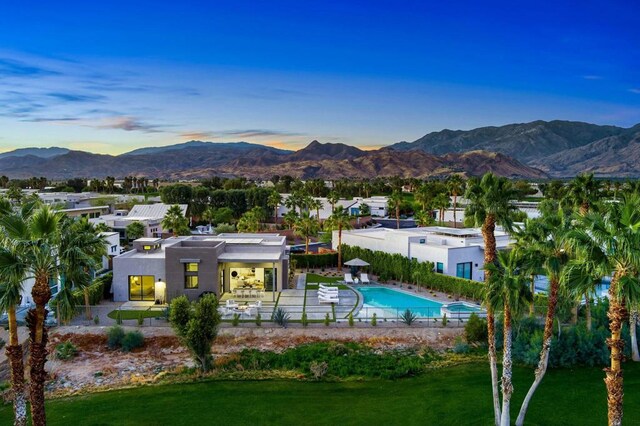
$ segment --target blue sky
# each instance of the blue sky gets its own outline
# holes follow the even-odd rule
[[[592,2],[518,2],[338,1],[171,2],[142,1],[76,2],[42,2],[26,1],[3,4],[0,15],[0,152],[27,146],[59,146],[113,154],[144,146],[165,145],[195,139],[218,141],[246,141],[296,149],[315,139],[374,148],[446,128],[461,129],[545,119],[562,119],[628,126],[640,123],[640,6],[634,1]]]

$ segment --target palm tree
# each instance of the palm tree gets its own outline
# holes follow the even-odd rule
[[[392,193],[388,199],[388,204],[390,209],[395,211],[395,215],[397,227],[397,229],[400,229],[400,210],[402,202],[402,196],[400,192],[396,190]]]
[[[576,209],[582,215],[586,214],[599,199],[602,185],[600,181],[594,179],[594,174],[582,174],[577,176],[574,180],[569,183],[564,201]]]
[[[448,195],[444,193],[439,193],[433,200],[433,206],[438,209],[439,213],[439,223],[441,227],[444,221],[444,217],[445,211],[450,205],[450,199]]]
[[[586,327],[588,331],[592,331],[591,301],[591,297],[595,295],[597,286],[602,280],[607,273],[602,266],[584,258],[578,257],[570,261],[565,269],[563,277],[564,283],[572,297],[579,301],[583,296],[585,303],[585,311]],[[578,251],[577,256],[581,255]]]
[[[512,318],[517,317],[531,298],[531,294],[526,283],[526,278],[520,266],[521,260],[517,251],[513,250],[508,252],[501,252],[497,254],[496,263],[485,265],[485,270],[489,277],[485,291],[485,305],[493,311],[503,308],[503,352],[502,393],[501,426],[510,426],[510,401],[513,393],[512,374]]]
[[[8,320],[9,342],[5,349],[11,370],[11,387],[13,391],[14,424],[22,426],[27,424],[27,412],[23,357],[23,348],[18,339],[18,326],[16,316],[16,307],[20,302],[23,282],[26,275],[26,268],[15,247],[10,240],[4,240],[0,246],[0,281],[2,285],[0,289],[0,312],[7,311]]]
[[[102,257],[106,255],[106,241],[86,218],[77,221],[67,220],[63,222],[63,231],[61,235],[59,254],[61,274],[65,277],[65,287],[74,288],[79,288],[83,290],[86,314],[86,319],[90,320],[92,317],[90,305],[90,296],[89,291],[91,282],[90,271],[98,268]]]
[[[431,225],[434,221],[433,216],[432,216],[430,211],[420,211],[415,214],[414,218],[417,224],[422,227]]]
[[[331,206],[333,212],[335,211],[336,205],[340,199],[339,195],[334,191],[333,191],[329,193],[327,199]]]
[[[484,243],[484,266],[492,264],[496,261],[496,252],[495,227],[497,223],[509,229],[511,228],[512,221],[511,217],[515,208],[509,201],[515,197],[515,191],[510,181],[505,178],[498,177],[491,173],[487,173],[480,179],[474,178],[469,180],[465,194],[465,198],[469,200],[465,215],[473,220],[477,226],[481,225]],[[501,415],[498,388],[497,357],[495,343],[495,319],[493,309],[489,306],[487,310],[488,348],[491,373],[495,424],[499,426]],[[486,271],[485,276],[485,283],[490,277],[490,271]]]
[[[347,211],[342,206],[338,206],[330,217],[328,222],[332,229],[338,229],[338,270],[341,271],[342,269],[342,253],[341,249],[342,239],[342,231],[345,230],[351,229],[350,217]]]
[[[324,207],[322,201],[317,198],[311,198],[308,202],[307,207],[312,210],[316,210],[316,219],[320,224],[320,209]]]
[[[640,199],[637,194],[623,196],[618,203],[608,203],[603,212],[590,212],[576,217],[576,226],[569,234],[569,240],[573,249],[590,261],[602,266],[608,272],[613,274],[609,289],[609,305],[608,314],[611,337],[606,341],[611,351],[611,366],[605,370],[606,374],[605,382],[608,395],[608,415],[609,425],[621,425],[623,415],[623,374],[621,363],[623,356],[624,341],[621,337],[622,325],[627,315],[626,304],[637,303],[640,298],[640,284],[637,279],[640,268]]]
[[[300,216],[298,214],[295,210],[289,210],[283,217],[283,221],[289,228],[293,228],[294,224],[296,223]]]
[[[259,229],[260,220],[253,209],[252,210],[245,212],[239,220],[237,224],[237,228],[239,232],[257,232]]]
[[[456,174],[457,175],[452,175],[447,179],[446,184],[450,195],[453,196],[453,214],[454,228],[457,228],[457,218],[456,214],[457,210],[457,197],[464,192],[465,182],[461,176]]]
[[[429,186],[425,183],[416,189],[414,196],[415,200],[420,203],[422,211],[426,211],[429,204],[432,198],[432,194]]]
[[[544,273],[541,266],[544,261],[544,257],[540,251],[534,246],[540,237],[541,233],[541,221],[537,219],[525,219],[524,226],[514,230],[514,237],[516,238],[515,249],[518,250],[521,258],[521,268],[525,271],[529,278],[529,282],[531,294],[535,295],[535,277]],[[535,314],[535,297],[532,297],[529,314],[532,318]]]
[[[638,349],[637,331],[638,317],[638,303],[630,303],[631,306],[629,316],[629,322],[632,351],[632,360],[636,362],[640,362],[640,353]]]
[[[281,194],[274,190],[269,195],[267,199],[267,205],[272,208],[273,208],[274,214],[274,223],[277,224],[277,220],[278,214],[277,216],[278,208],[282,203],[282,199]]]
[[[538,219],[527,221],[525,225],[529,228],[526,232],[528,238],[516,242],[516,250],[522,253],[531,262],[541,261],[540,265],[548,280],[548,295],[547,309],[543,333],[543,340],[538,365],[535,371],[534,380],[522,404],[516,422],[517,426],[523,424],[530,401],[545,376],[548,364],[554,322],[560,288],[565,267],[569,260],[568,246],[566,238],[568,233],[572,228],[571,219],[561,208],[552,214],[548,214]]]
[[[305,238],[305,253],[309,253],[309,245],[310,237],[318,234],[319,228],[319,224],[314,218],[310,216],[308,211],[304,211],[300,216],[293,226],[294,232],[297,235]]]
[[[188,223],[188,219],[184,215],[180,206],[176,204],[171,206],[167,211],[162,221],[162,226],[164,229],[171,230],[174,237],[176,237],[181,234],[185,234],[189,232]]]
[[[30,333],[30,354],[29,361],[31,382],[30,387],[30,393],[32,420],[34,425],[46,425],[46,418],[44,402],[44,385],[47,375],[44,367],[47,356],[47,333],[44,325],[47,312],[47,305],[51,298],[50,279],[58,277],[59,265],[57,254],[60,250],[61,224],[64,214],[53,212],[47,205],[36,209],[5,216],[0,218],[0,226],[7,239],[17,247],[17,251],[20,261],[25,266],[26,274],[35,278],[35,283],[32,289],[32,298],[36,306],[28,311],[26,320]]]
[[[202,219],[208,222],[209,227],[211,227],[213,221],[214,221],[216,214],[216,209],[210,206],[203,211],[202,215]]]

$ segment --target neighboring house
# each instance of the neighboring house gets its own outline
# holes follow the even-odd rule
[[[427,261],[432,262],[437,273],[480,281],[484,280],[484,245],[481,230],[474,228],[467,228],[457,229],[433,226],[421,228],[402,229],[374,228],[342,231],[342,243],[351,246],[357,246],[374,251],[380,251],[388,253],[396,253],[423,262]],[[511,241],[508,234],[500,230],[496,230],[496,241],[498,249],[505,249]],[[332,240],[333,249],[337,249],[338,236],[337,231],[333,231]]]
[[[133,249],[113,259],[113,286],[114,300],[121,302],[130,301],[167,302],[180,295],[187,295],[192,301],[209,292],[220,296],[246,286],[264,291],[267,297],[271,296],[275,299],[277,292],[287,287],[288,278],[289,258],[286,252],[286,237],[275,234],[222,234],[215,236],[196,236],[174,237],[166,239],[154,238],[143,238],[133,241]]]
[[[164,232],[169,232],[162,228],[162,222],[168,210],[173,205],[160,203],[155,204],[141,205],[135,205],[130,211],[122,210],[116,210],[113,214],[103,215],[90,221],[95,224],[103,223],[114,231],[120,233],[120,240],[127,240],[126,226],[134,222],[141,222],[145,228],[144,237],[151,238],[160,238]],[[187,208],[187,204],[179,204],[184,215],[186,215]]]
[[[358,215],[360,212],[360,208],[363,203],[369,206],[372,217],[385,217],[389,214],[388,211],[388,197],[384,196],[373,196],[368,198],[364,198],[358,197],[354,198],[355,204],[349,207],[349,213],[352,215]]]
[[[84,207],[65,209],[57,210],[72,218],[81,217],[86,217],[90,219],[96,219],[103,215],[110,214],[110,207],[105,205],[100,206],[90,207]]]
[[[351,215],[355,216],[360,214],[361,204],[367,204],[370,208],[372,216],[383,217],[387,216],[387,197],[383,196],[376,196],[368,198],[356,197],[352,199],[340,199],[335,205],[335,207],[341,206]],[[314,197],[314,199],[318,200],[322,203],[322,207],[320,210],[320,220],[326,220],[332,215],[332,207],[327,198],[321,197]],[[283,217],[290,209],[285,206],[284,203],[290,194],[282,194],[282,202],[278,209],[278,217]],[[315,217],[317,213],[315,209],[310,209],[310,215]],[[295,209],[299,212],[299,207]]]
[[[112,270],[112,261],[114,257],[120,255],[122,250],[120,243],[120,238],[118,232],[104,232],[100,233],[105,239],[106,249],[107,255],[103,256],[102,265],[102,270]]]

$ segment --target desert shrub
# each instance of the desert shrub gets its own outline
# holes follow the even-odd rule
[[[443,314],[442,319],[442,325],[445,326],[447,325],[449,320],[448,319],[446,314],[447,313]]]
[[[142,326],[144,323],[144,317],[142,313],[142,312],[138,314],[137,322],[138,326]]]
[[[465,354],[469,352],[470,348],[469,344],[464,341],[461,337],[462,336],[458,336],[455,340],[454,345],[453,352],[457,354]]]
[[[411,326],[416,320],[417,319],[417,315],[413,313],[410,309],[406,309],[401,315],[400,313],[400,318],[401,322],[402,322],[408,326]]]
[[[320,379],[325,376],[328,370],[328,365],[325,361],[319,362],[314,361],[310,364],[309,368],[311,372],[316,380]]]
[[[97,325],[100,323],[100,319],[98,315],[96,315],[93,319],[94,324]]]
[[[487,326],[486,319],[482,319],[476,313],[472,313],[469,318],[464,328],[464,332],[465,340],[469,343],[480,343],[487,342]]]
[[[326,313],[324,320],[324,324],[325,326],[329,326],[330,324],[330,318],[329,313]]]
[[[123,338],[125,334],[124,329],[117,325],[116,326],[110,327],[107,331],[107,344],[110,349],[115,349],[120,347]]]
[[[131,331],[126,333],[123,337],[121,341],[121,347],[122,351],[127,352],[131,352],[132,350],[143,346],[144,342],[144,337],[142,333],[138,331]]]
[[[122,325],[123,321],[122,318],[121,311],[118,309],[116,313],[116,324],[118,325]]]
[[[301,321],[303,327],[307,327],[308,323],[308,318],[306,312],[305,312],[302,314]]]
[[[239,325],[240,319],[240,315],[236,313],[236,314],[233,315],[232,321],[232,325],[235,327]]]
[[[262,321],[261,314],[258,312],[256,316],[255,321],[256,326],[261,326]]]
[[[67,360],[75,357],[78,351],[76,346],[70,341],[66,341],[56,345],[55,350],[55,357],[60,360]]]
[[[377,317],[376,313],[373,313],[371,320],[371,325],[373,326],[377,326]]]
[[[278,308],[275,312],[273,316],[273,321],[284,328],[286,328],[290,319],[290,315],[282,308]]]
[[[353,313],[350,313],[348,317],[348,323],[350,327],[352,327],[354,326],[354,322]]]

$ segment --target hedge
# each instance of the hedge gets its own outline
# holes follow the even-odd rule
[[[441,274],[433,273],[426,283],[420,283],[420,286],[450,294],[462,296],[470,299],[479,300],[483,299],[484,283],[476,281]]]
[[[291,254],[290,258],[295,262],[296,267],[301,268],[318,268],[333,267],[337,266],[337,253],[324,253],[320,254]]]

